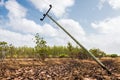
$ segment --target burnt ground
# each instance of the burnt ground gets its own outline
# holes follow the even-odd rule
[[[112,59],[103,59],[101,60],[108,68],[112,73],[112,75],[107,74],[107,72],[100,67],[95,61],[89,60],[80,60],[76,59],[62,58],[52,58],[50,59],[46,59],[43,63],[43,61],[27,59],[12,59],[14,60],[7,59],[3,61],[0,61],[0,80],[120,80],[120,58]]]

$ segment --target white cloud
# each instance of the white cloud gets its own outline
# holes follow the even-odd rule
[[[96,34],[94,34],[89,36],[88,35],[85,45],[88,46],[86,47],[90,49],[91,48],[98,48],[106,52],[107,53],[116,53],[120,55],[120,46],[119,48],[120,44],[120,41],[119,43],[120,39],[116,33],[116,35],[106,34],[98,34],[100,35]]]
[[[71,19],[63,19],[59,20],[59,22],[67,31],[78,39],[80,39],[78,38],[85,35],[85,33],[83,29],[79,23],[78,22]]]
[[[26,34],[28,35],[23,35],[19,33],[8,31],[10,30],[0,29],[0,41],[5,41],[9,43],[10,44],[12,44],[16,46],[25,46],[23,45],[32,46],[30,47],[34,46],[34,43],[32,39],[35,37],[32,35]]]
[[[111,6],[112,8],[118,10],[116,9],[120,9],[120,0],[108,0],[108,2]]]
[[[113,34],[120,33],[120,26],[119,28],[120,22],[120,16],[119,16],[115,18],[109,18],[99,22],[95,23],[93,23],[91,24],[93,28],[94,28],[100,32],[98,33],[106,33],[110,34],[108,33]]]
[[[26,15],[27,9],[23,7],[18,3],[17,4],[16,0],[10,0],[6,2],[5,5],[6,9],[10,10],[9,11],[8,16],[10,19],[21,18],[25,17]]]
[[[26,19],[27,18],[23,18],[19,19],[16,19],[18,20],[14,19],[10,20],[11,21],[7,24],[13,28],[11,29],[15,29],[13,30],[21,32],[26,33],[30,33],[34,34],[40,32],[42,33],[42,29],[40,25],[36,24],[34,21]]]
[[[84,41],[85,37],[85,33],[83,29],[80,24],[76,21],[71,19],[61,19],[57,21],[61,24],[59,25],[62,25],[64,29],[65,29],[73,36],[78,40],[83,41]],[[56,32],[56,36],[55,36],[48,40],[50,41],[47,41],[53,45],[66,45],[69,41],[75,45],[74,41],[60,28],[57,28],[59,26],[56,26]]]
[[[103,6],[106,1],[113,9],[118,10],[120,9],[120,0],[100,0],[99,4],[100,5],[98,6],[100,10]]]
[[[120,36],[119,38],[120,30],[120,26],[119,28],[120,22],[120,16],[119,16],[115,18],[104,19],[106,20],[96,22],[91,24],[94,29],[98,31],[99,34],[96,34],[89,36],[89,40],[94,42],[91,43],[95,45],[93,46],[97,46],[103,50],[109,53],[120,53]]]
[[[55,35],[54,31],[55,32],[54,28],[48,24],[43,24],[45,25],[41,26],[38,24],[37,24],[32,20],[30,20],[26,18],[27,10],[27,9],[22,6],[15,0],[10,0],[6,2],[5,5],[6,9],[8,9],[9,13],[8,11],[9,22],[6,24],[9,26],[15,31],[18,31],[23,33],[27,33],[31,34],[32,32],[32,34],[39,33],[43,35],[47,35],[51,33],[52,37],[53,36]]]
[[[62,15],[65,14],[66,11],[68,7],[71,7],[74,3],[75,0],[30,0],[38,10],[43,11],[48,10],[50,4],[54,5],[53,6],[52,10],[51,11],[58,17],[64,16]]]
[[[22,6],[17,2],[15,1],[17,0],[10,0],[5,3],[6,10],[7,8],[9,12],[8,13],[9,21],[8,26],[12,26],[11,27],[13,30],[25,33],[34,33],[32,34],[36,33],[40,31],[41,33],[42,29],[41,31],[41,26],[40,26],[33,21],[31,20],[26,19],[27,9]]]
[[[42,34],[48,37],[48,36],[53,37],[57,36],[57,30],[50,25],[48,24],[44,24],[42,28],[43,29],[43,33]]]

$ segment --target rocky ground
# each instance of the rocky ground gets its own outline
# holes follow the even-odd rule
[[[91,60],[81,60],[73,59],[75,60],[70,59],[60,58],[61,59],[56,58],[54,59],[47,59],[46,61],[42,62],[38,60],[23,60],[25,59],[17,60],[5,60],[0,62],[0,80],[120,80],[120,60],[116,59],[105,59],[101,60],[108,68],[112,73],[112,75],[107,74],[105,70],[104,70],[95,62]]]

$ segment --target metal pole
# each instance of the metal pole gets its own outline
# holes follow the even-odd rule
[[[108,69],[109,68],[105,67],[106,66],[102,63],[90,52],[82,45],[80,43],[68,32],[56,21],[48,14],[46,14],[52,21],[56,23],[56,25],[57,25],[70,37],[75,41],[78,45],[90,55],[100,66],[108,72],[108,74],[112,74],[111,73]]]

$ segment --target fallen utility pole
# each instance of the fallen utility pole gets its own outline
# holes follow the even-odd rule
[[[107,73],[111,75],[111,73],[105,65],[101,62],[99,61],[101,60],[99,60],[90,52],[81,44],[68,32],[56,21],[51,17],[48,13],[52,7],[52,6],[51,4],[49,10],[45,13],[47,14],[43,14],[43,18],[40,19],[42,22],[46,16],[49,18],[57,25],[70,37],[77,43],[75,44],[77,44],[90,55],[102,68],[107,71]]]

